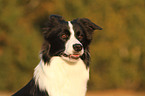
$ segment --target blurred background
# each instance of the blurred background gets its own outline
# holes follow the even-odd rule
[[[104,28],[102,31],[95,31],[93,40],[90,48],[91,50],[91,58],[92,56],[90,67],[90,79],[88,85],[88,90],[103,90],[118,89],[140,91],[145,91],[145,28],[145,0],[0,0],[0,91],[9,91],[13,92],[19,89],[26,84],[32,78],[33,74],[33,70],[40,60],[39,58],[39,54],[43,40],[43,37],[41,31],[42,26],[48,18],[49,14],[57,14],[63,16],[66,20],[70,20],[83,17],[88,18],[96,24]]]

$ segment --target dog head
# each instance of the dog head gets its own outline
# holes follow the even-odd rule
[[[72,21],[66,21],[60,16],[55,15],[51,15],[49,18],[48,23],[47,23],[43,33],[44,35],[44,44],[43,44],[41,52],[42,58],[44,61],[45,62],[49,62],[50,58],[53,56],[59,56],[66,60],[70,62],[78,62],[76,61],[80,58],[87,62],[88,60],[85,59],[89,59],[89,50],[88,50],[90,42],[91,42],[92,38],[92,34],[94,30],[101,30],[102,28],[93,23],[88,19],[84,18],[79,18]]]

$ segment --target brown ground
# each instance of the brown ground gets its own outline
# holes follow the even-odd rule
[[[109,90],[105,91],[91,91],[87,92],[87,95],[85,96],[145,96],[145,91],[143,92],[127,91],[125,90]],[[10,92],[0,92],[0,96],[11,96],[12,93]]]
[[[87,95],[85,96],[145,96],[145,92],[137,92],[133,91],[119,90],[109,90],[105,91],[101,91],[91,92],[92,91],[87,92]]]

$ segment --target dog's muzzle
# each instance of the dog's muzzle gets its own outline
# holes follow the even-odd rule
[[[78,60],[83,54],[84,52],[83,45],[79,43],[76,43],[71,46],[73,47],[70,47],[71,51],[70,50],[68,51],[64,51],[62,54],[62,58],[63,56],[65,60],[74,61]]]

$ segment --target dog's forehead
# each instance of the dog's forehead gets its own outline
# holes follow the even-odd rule
[[[64,21],[62,22],[57,26],[56,27],[60,26],[60,28],[68,28],[68,21]]]
[[[83,30],[82,29],[82,28],[79,23],[75,20],[69,22],[72,24],[73,28],[73,29],[75,32]]]
[[[70,26],[72,26],[72,28],[75,33],[79,31],[82,31],[82,29],[80,25],[76,20],[71,20],[73,21],[64,21],[62,22],[57,26],[56,27],[61,29],[62,31],[67,30],[71,31],[70,30]]]

